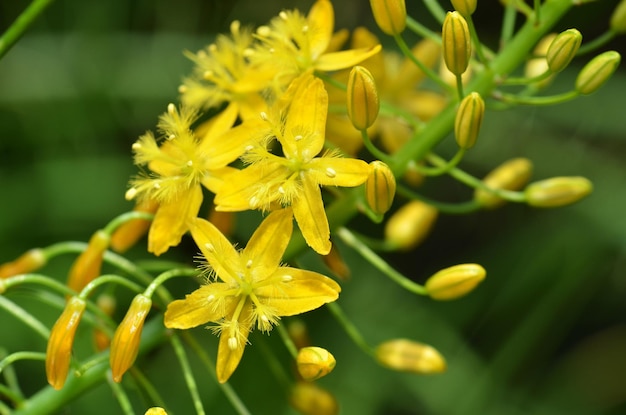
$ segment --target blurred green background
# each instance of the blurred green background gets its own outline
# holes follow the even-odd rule
[[[448,373],[428,378],[386,371],[358,350],[324,309],[305,316],[315,343],[330,349],[339,361],[334,373],[319,383],[337,395],[344,414],[410,415],[417,414],[626,414],[626,190],[626,122],[624,108],[626,76],[622,69],[599,93],[557,106],[545,108],[524,107],[504,112],[488,112],[479,142],[461,166],[480,177],[507,158],[523,156],[535,161],[535,179],[564,175],[583,175],[595,182],[594,194],[576,205],[556,210],[539,210],[517,205],[466,216],[441,216],[430,239],[409,256],[390,256],[390,262],[419,282],[441,268],[463,262],[478,262],[488,270],[488,278],[472,295],[454,302],[438,303],[407,294],[342,245],[338,244],[352,269],[352,279],[346,283],[339,302],[372,344],[394,337],[405,337],[432,344],[448,358]],[[129,147],[145,130],[154,129],[158,115],[177,97],[177,86],[192,66],[181,51],[200,49],[234,20],[261,25],[284,8],[309,9],[311,1],[200,0],[168,1],[56,1],[0,63],[0,262],[9,261],[28,249],[64,240],[84,240],[118,214],[133,207],[123,197],[128,178],[136,172]],[[276,334],[269,337],[255,333],[232,383],[254,414],[292,413],[271,376],[263,352],[265,344],[287,357]],[[168,346],[141,359],[140,365],[179,415],[193,412],[192,407]],[[601,34],[617,1],[603,1],[576,8],[556,29],[579,28],[587,40]],[[45,343],[0,311],[1,346],[8,350],[45,350]],[[120,412],[107,386],[99,387],[67,408],[63,413],[111,414]],[[367,0],[335,1],[337,28],[373,27]],[[481,2],[475,17],[480,32],[493,39],[499,32],[501,8],[496,2]],[[209,413],[234,413],[208,374],[196,371]],[[425,186],[425,192],[442,200],[464,201],[472,192],[448,179],[438,179]],[[15,367],[26,394],[34,393],[45,384],[42,362],[22,362]],[[32,300],[26,290],[7,294],[15,301],[40,315],[50,325],[59,313]],[[24,1],[0,1],[0,30],[4,30],[28,3]],[[580,57],[548,90],[556,93],[571,88],[577,71],[589,57]],[[45,268],[47,274],[64,279],[71,258],[59,258]],[[412,16],[434,28],[434,23],[419,1],[408,4]],[[189,262],[193,247],[188,243],[168,257]],[[217,341],[210,333],[199,331],[199,337],[212,355]],[[193,282],[180,284],[179,297],[193,289]],[[322,269],[317,258],[308,257],[307,266]],[[609,46],[625,51],[623,37]],[[148,403],[136,400],[138,414]],[[147,258],[140,248],[130,256]]]

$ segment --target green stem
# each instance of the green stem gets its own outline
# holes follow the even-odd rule
[[[484,52],[482,43],[481,43],[477,32],[471,15],[466,17],[466,19],[475,50],[480,62],[488,68],[489,66],[489,62]]]
[[[183,346],[177,335],[173,335],[171,338],[171,343],[180,364],[187,387],[191,395],[197,415],[205,415],[205,411],[198,391],[197,385]]]
[[[361,134],[364,144],[367,149],[373,156],[382,161],[385,162],[389,159],[390,156],[378,149],[372,142],[366,130],[361,130]]]
[[[130,368],[130,372],[133,378],[142,389],[146,393],[150,400],[151,404],[164,408],[168,408],[165,402],[159,393],[154,386],[149,380],[137,367],[134,366]]]
[[[133,409],[127,394],[120,384],[119,384],[112,379],[110,371],[108,371],[106,376],[107,382],[112,390],[113,394],[116,398],[122,410],[124,415],[136,415]]]
[[[458,165],[462,159],[465,153],[466,149],[460,148],[450,161],[446,162],[435,167],[429,167],[421,165],[415,165],[415,169],[420,173],[425,175],[434,176],[439,176],[448,173],[452,169]]]
[[[117,228],[123,224],[132,220],[139,219],[147,220],[151,220],[154,218],[154,214],[149,213],[145,212],[135,211],[132,211],[121,214],[109,222],[105,227],[103,231],[109,235],[112,235]]]
[[[505,79],[499,83],[502,85],[527,85],[537,83],[543,81],[555,73],[548,69],[543,73],[537,76],[528,78],[529,77],[513,77]]]
[[[276,328],[282,340],[292,357],[296,359],[298,354],[298,350],[295,344],[289,335],[287,331],[283,326],[284,325],[278,324]]]
[[[612,40],[617,36],[617,32],[609,30],[604,33],[591,41],[585,43],[579,48],[577,52],[577,56],[578,56],[594,51],[599,48],[603,46]]]
[[[36,284],[53,290],[68,296],[76,295],[77,293],[62,283],[47,276],[38,274],[24,274],[6,278],[4,282],[6,289],[12,288],[24,284]]]
[[[169,279],[176,277],[193,277],[198,276],[199,272],[196,268],[177,268],[176,269],[172,269],[162,273],[153,280],[144,292],[147,297],[151,297],[156,289],[157,289],[164,283]]]
[[[47,354],[40,352],[19,351],[21,352],[16,352],[9,355],[4,358],[0,361],[0,374],[8,366],[19,360],[45,360]]]
[[[493,93],[493,97],[508,104],[515,104],[539,106],[548,105],[553,105],[566,102],[576,98],[580,95],[576,90],[574,90],[557,95],[549,96],[523,96],[497,91]]]
[[[27,311],[10,300],[4,296],[0,296],[0,308],[5,310],[14,316],[36,332],[46,341],[48,340],[50,334],[50,330],[42,323],[31,314]]]
[[[415,192],[402,184],[397,184],[396,189],[397,193],[412,200],[419,200],[434,207],[442,213],[451,214],[465,214],[480,210],[481,206],[477,201],[473,200],[461,203],[447,203],[433,200]]]
[[[504,48],[513,36],[515,29],[515,24],[517,16],[517,11],[510,1],[506,6],[504,13],[502,26],[501,30],[499,48]]]
[[[6,54],[10,49],[32,24],[35,20],[54,0],[33,0],[30,4],[16,19],[0,38],[0,58]]]
[[[425,65],[414,55],[400,34],[393,36],[398,46],[401,50],[404,56],[408,57],[417,67],[421,70],[433,81],[437,84],[445,91],[450,93],[454,93],[454,89],[444,81],[441,78],[437,73],[430,68]]]
[[[427,38],[439,44],[442,44],[441,36],[437,33],[431,30],[417,21],[408,15],[406,21],[407,26],[410,30],[424,38]]]
[[[85,286],[81,292],[78,297],[84,300],[88,298],[92,291],[99,287],[100,285],[112,283],[118,284],[124,286],[137,293],[144,291],[142,287],[126,278],[117,275],[111,274],[105,274],[107,275],[102,275],[93,280]]]
[[[350,321],[341,308],[336,302],[326,304],[326,306],[354,343],[365,353],[371,356],[375,356],[375,351],[366,341],[355,325]]]
[[[424,3],[427,8],[436,20],[441,24],[442,24],[445,18],[446,11],[441,6],[439,1],[435,0],[424,0]]]

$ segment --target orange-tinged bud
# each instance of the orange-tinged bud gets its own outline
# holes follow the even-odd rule
[[[63,386],[66,380],[70,367],[71,353],[76,331],[86,306],[86,302],[78,297],[71,297],[61,315],[52,328],[49,339],[48,339],[45,364],[48,383],[55,389],[60,390]]]
[[[234,212],[224,211],[218,211],[213,207],[209,213],[208,220],[219,230],[226,236],[232,236],[234,228],[236,216],[235,216]]]
[[[464,149],[468,149],[474,146],[476,142],[484,116],[485,104],[480,95],[476,92],[472,92],[463,99],[460,104],[456,114],[454,130],[455,132],[455,138],[460,148]]]
[[[110,317],[115,312],[116,306],[116,301],[115,297],[109,294],[102,294],[97,297],[96,304],[101,311],[106,315]],[[102,351],[106,349],[110,346],[110,338],[108,334],[104,331],[95,326],[93,334],[94,345],[97,351]]]
[[[522,189],[528,182],[532,174],[533,166],[531,160],[524,158],[515,158],[505,162],[492,171],[483,179],[483,183],[490,188],[495,189],[516,191]],[[483,189],[476,189],[474,195],[474,199],[480,203],[484,207],[490,209],[494,209],[505,204],[506,200],[499,197],[493,193]]]
[[[111,345],[110,362],[114,382],[120,382],[124,373],[133,365],[138,353],[141,334],[145,320],[151,308],[152,302],[150,298],[142,294],[138,294],[134,298],[127,313],[115,332]]]
[[[386,213],[391,207],[395,195],[396,187],[396,180],[390,168],[383,162],[377,160],[370,163],[371,170],[367,180],[365,183],[366,201],[373,212],[379,215]]]
[[[328,391],[320,387],[313,383],[305,382],[299,382],[292,388],[289,400],[293,408],[305,415],[337,415],[339,412],[339,406],[337,401],[333,395]]]
[[[442,35],[443,53],[444,61],[449,71],[457,76],[462,75],[468,67],[471,54],[471,39],[468,25],[465,19],[459,12],[454,11],[447,13],[443,23]]]
[[[547,51],[546,58],[548,66],[552,72],[556,73],[560,72],[567,67],[576,54],[582,42],[582,34],[576,29],[568,29],[555,37]]]
[[[307,381],[313,381],[323,377],[330,373],[334,368],[336,364],[336,361],[333,355],[326,349],[318,347],[306,347],[299,350],[296,361],[298,372],[302,378]]]
[[[622,0],[617,6],[614,11],[610,19],[610,29],[617,33],[626,33],[626,0]]]
[[[119,253],[125,252],[137,243],[141,237],[147,234],[151,224],[151,220],[141,219],[132,219],[122,224],[115,230],[111,236],[110,246],[114,250]],[[137,203],[133,211],[137,212],[154,213],[157,211],[159,205],[155,200],[145,199]]]
[[[326,266],[333,272],[333,274],[343,281],[349,280],[350,276],[350,270],[349,268],[343,259],[338,249],[334,243],[328,255],[322,255],[321,257]]]
[[[620,54],[615,51],[607,51],[595,57],[583,67],[578,76],[575,83],[576,90],[581,94],[585,95],[593,93],[603,85],[612,75],[619,65],[621,58]]]
[[[452,300],[464,296],[473,290],[486,276],[486,272],[484,268],[477,264],[460,264],[439,271],[433,275],[426,281],[425,286],[429,296],[436,300]]]
[[[29,273],[40,268],[46,264],[47,260],[43,250],[36,248],[28,251],[13,261],[0,265],[0,279],[22,274]]]
[[[375,351],[376,357],[379,363],[386,367],[397,371],[408,372],[419,374],[432,374],[444,372],[446,369],[446,362],[442,355],[433,347],[425,344],[405,339],[394,339],[383,343],[378,346]]]
[[[359,130],[365,130],[373,124],[377,117],[379,109],[379,100],[375,82],[370,72],[364,66],[354,66],[350,72],[347,85],[347,109],[348,115],[353,125]]]
[[[100,275],[104,253],[109,245],[110,237],[105,231],[98,230],[91,238],[85,251],[80,254],[71,267],[67,283],[68,287],[78,292],[84,288],[87,284]]]
[[[393,247],[402,250],[409,250],[417,246],[429,233],[435,222],[439,212],[432,206],[420,201],[410,201],[399,209],[390,217],[385,226],[384,233],[386,242]]]
[[[401,33],[405,30],[407,13],[406,11],[405,0],[370,0],[370,3],[373,15],[377,25],[384,33],[393,36]]]
[[[525,190],[525,196],[529,205],[537,207],[557,207],[571,204],[583,198],[592,192],[593,186],[589,180],[583,177],[556,177],[535,182],[528,185]]]
[[[167,413],[163,408],[159,407],[152,407],[147,410],[144,415],[167,415]]]
[[[455,10],[462,14],[464,16],[469,16],[475,12],[477,5],[477,0],[450,0]]]

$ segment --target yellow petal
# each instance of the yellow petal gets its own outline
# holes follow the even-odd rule
[[[307,21],[311,35],[310,36],[310,51],[313,61],[327,49],[331,39],[334,26],[334,12],[332,4],[329,0],[318,0],[311,8],[307,17]]]
[[[239,110],[238,105],[234,103],[230,103],[222,112],[214,116],[214,117],[198,126],[195,130],[195,135],[199,138],[201,143],[210,137],[217,137],[227,132],[233,125],[237,118]]]
[[[381,45],[377,45],[370,48],[353,49],[344,51],[329,53],[320,56],[315,63],[315,69],[321,71],[334,71],[351,67],[369,58],[377,53],[381,50]]]
[[[214,202],[218,211],[239,211],[260,208],[265,208],[281,196],[277,189],[281,182],[288,177],[290,173],[285,167],[277,163],[260,162],[251,165],[244,169],[224,177],[224,182],[215,197]]]
[[[313,160],[306,165],[310,170],[306,173],[317,183],[326,186],[333,186],[352,187],[360,185],[366,181],[371,169],[367,163],[361,160],[348,158],[326,157],[320,157]]]
[[[216,195],[222,187],[224,183],[225,178],[229,175],[234,173],[238,171],[238,170],[230,166],[226,166],[216,170],[212,170],[205,175],[201,180],[202,185]]]
[[[187,221],[197,216],[203,197],[201,186],[192,186],[188,191],[183,193],[175,200],[161,203],[156,213],[149,232],[148,239],[148,251],[153,253],[157,256],[167,251],[169,247],[178,245],[183,235],[188,229]]]
[[[224,134],[209,136],[203,141],[199,149],[200,154],[204,154],[207,159],[205,168],[214,169],[224,167],[239,157],[245,152],[245,148],[260,138],[259,135],[264,135],[264,131],[267,127],[267,123],[259,119],[251,119],[245,123],[231,129]],[[261,134],[257,133],[261,130]]]
[[[309,178],[305,176],[302,180],[302,192],[292,202],[292,206],[295,218],[304,238],[308,245],[318,253],[322,255],[328,254],[331,248],[329,224],[326,216],[319,186]]]
[[[263,221],[249,240],[247,245],[242,254],[243,260],[248,268],[254,269],[259,267],[264,277],[274,272],[279,265],[283,254],[289,242],[292,232],[293,222],[293,214],[291,208],[285,208],[270,213]]]
[[[252,311],[250,305],[245,305],[239,317],[238,329],[236,335],[236,342],[232,342],[232,338],[227,330],[222,331],[218,347],[218,351],[216,365],[217,378],[220,383],[225,383],[230,377],[237,367],[242,357],[251,327],[252,315]]]
[[[213,224],[202,218],[193,218],[189,223],[189,229],[194,240],[209,264],[221,280],[227,283],[238,283],[236,277],[241,268],[241,260],[238,253],[229,241]]]
[[[175,300],[168,305],[164,317],[164,323],[167,328],[182,329],[187,329],[195,327],[211,322],[217,322],[225,316],[233,312],[237,304],[237,297],[231,297],[224,295],[233,289],[226,283],[215,282],[203,286],[186,296],[184,300]]]
[[[258,288],[255,292],[262,303],[272,308],[277,316],[290,316],[306,312],[318,308],[324,304],[337,300],[341,287],[334,280],[315,272],[288,267],[281,267],[271,277],[283,282]]]

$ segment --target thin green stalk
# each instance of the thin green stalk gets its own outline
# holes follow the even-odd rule
[[[7,278],[3,281],[5,289],[12,288],[24,284],[34,284],[39,285],[69,296],[76,295],[77,293],[62,283],[48,276],[39,274],[24,274]]]
[[[296,359],[298,354],[298,350],[295,344],[289,335],[286,329],[281,324],[277,324],[276,328],[285,346],[288,350],[293,358]]]
[[[32,329],[41,336],[44,340],[48,340],[50,334],[50,330],[42,323],[31,314],[27,311],[10,300],[4,296],[0,295],[0,307],[8,312],[14,316],[19,320]]]
[[[541,0],[534,0],[534,12],[535,24],[538,25],[540,24],[541,20]]]
[[[136,415],[133,409],[127,394],[120,384],[119,384],[112,379],[111,373],[112,372],[108,371],[106,376],[107,382],[118,402],[122,410],[123,414],[128,415]]]
[[[269,367],[274,376],[279,382],[282,386],[285,391],[289,391],[292,386],[293,382],[271,348],[267,344],[266,338],[261,341],[255,342],[255,346],[259,345],[264,357],[264,361]]]
[[[113,234],[116,229],[123,224],[132,220],[138,219],[151,220],[154,218],[154,214],[149,213],[145,212],[135,211],[131,211],[122,214],[116,217],[107,224],[103,230],[106,233],[110,235]]]
[[[177,335],[173,335],[170,342],[178,359],[181,369],[195,408],[198,415],[205,415],[205,411],[199,394],[196,382],[183,346]]]
[[[106,284],[112,283],[124,286],[137,293],[142,292],[144,288],[126,278],[117,275],[111,274],[106,274],[98,277],[87,284],[82,290],[78,296],[82,299],[86,299],[91,293],[93,291],[101,285]]]
[[[604,33],[598,37],[592,40],[593,41],[586,42],[579,48],[577,52],[577,56],[583,55],[594,51],[605,45],[616,37],[618,33],[617,32],[609,30]]]
[[[452,169],[458,165],[464,156],[466,149],[460,148],[454,156],[447,162],[443,164],[439,165],[435,167],[431,167],[420,165],[415,165],[415,169],[420,173],[425,175],[434,176],[439,176],[448,173]]]
[[[442,24],[445,18],[446,11],[441,6],[439,1],[435,0],[424,0],[424,3],[427,8],[436,20],[441,24]]]
[[[398,183],[396,189],[397,193],[412,200],[419,200],[434,207],[439,211],[448,214],[466,214],[480,210],[481,206],[477,201],[473,200],[460,203],[447,203],[434,200],[417,193],[405,186]]]
[[[350,321],[341,308],[336,302],[326,304],[326,306],[337,321],[343,328],[354,343],[365,353],[371,356],[375,356],[375,351],[367,342],[355,325]]]
[[[134,366],[130,368],[130,372],[133,378],[141,388],[148,396],[152,404],[164,408],[168,408],[164,400],[154,386],[146,376],[136,367]]]
[[[16,19],[0,38],[0,58],[5,55],[39,16],[54,0],[34,0],[29,5]]]
[[[11,408],[3,402],[1,400],[0,403],[0,415],[11,415],[12,413]]]
[[[456,88],[459,102],[460,101],[462,101],[464,97],[464,91],[463,80],[462,75],[456,75]]]
[[[366,130],[361,130],[361,134],[364,144],[367,149],[373,156],[382,161],[385,162],[389,159],[390,156],[378,149],[372,142]]]
[[[39,353],[37,352],[17,352],[7,356],[6,351],[4,349],[0,350],[0,355],[4,358],[0,364],[0,370],[3,374],[6,382],[6,388],[10,390],[14,398],[13,402],[20,402],[24,399],[24,395],[22,391],[14,368],[12,365],[13,361],[19,360],[24,356],[27,358],[31,358],[33,353]],[[40,354],[45,358],[45,354],[41,353]],[[9,357],[13,355],[18,355],[11,358]],[[6,360],[11,359],[13,360]]]
[[[194,268],[175,268],[162,273],[154,279],[146,289],[143,294],[150,298],[156,290],[164,283],[168,280],[175,277],[194,277],[199,275],[199,271]]]
[[[501,92],[500,91],[494,92],[493,96],[497,99],[509,104],[529,105],[538,106],[560,104],[576,98],[580,95],[575,89],[558,95],[546,96],[523,96]]]
[[[503,22],[501,30],[499,46],[501,49],[505,47],[514,34],[517,15],[517,11],[510,1],[506,6],[504,11]]]
[[[443,43],[442,42],[440,34],[433,31],[428,28],[409,16],[407,16],[406,23],[407,27],[412,31],[422,37],[427,38],[439,44]]]
[[[471,15],[466,17],[466,19],[475,50],[481,63],[487,67],[489,67],[489,61],[486,56],[484,51],[484,47],[480,41],[479,37],[474,24],[472,16]]]
[[[19,351],[21,352],[16,352],[9,355],[3,358],[0,362],[0,373],[2,373],[7,366],[11,365],[15,362],[21,360],[45,360],[46,354],[41,352]]]

